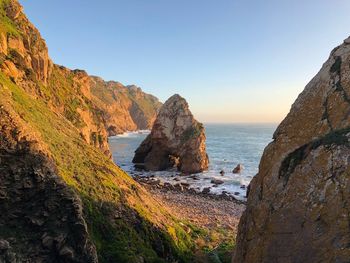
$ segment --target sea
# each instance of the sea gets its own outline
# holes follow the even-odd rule
[[[252,179],[258,172],[259,163],[264,149],[272,139],[273,132],[276,130],[277,124],[204,124],[206,136],[206,146],[210,164],[208,170],[193,176],[184,176],[175,171],[161,171],[153,172],[139,171],[135,169],[132,163],[134,152],[149,133],[151,131],[143,130],[132,132],[126,132],[120,135],[109,137],[109,143],[113,156],[113,161],[131,176],[152,176],[153,179],[174,184],[183,182],[190,185],[195,191],[200,192],[205,188],[210,187],[210,193],[219,195],[223,193],[233,196],[237,199],[241,200],[245,200],[247,186]],[[242,164],[244,168],[240,174],[235,174],[231,172],[238,164]],[[213,179],[222,180],[222,184],[216,185],[211,182]],[[220,171],[224,171],[224,175],[220,175]]]

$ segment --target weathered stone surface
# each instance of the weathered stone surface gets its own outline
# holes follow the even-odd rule
[[[35,149],[35,142],[27,141],[25,137],[19,138],[19,132],[15,126],[15,122],[6,111],[0,108],[0,185],[2,198],[0,204],[0,262],[97,262],[97,254],[95,248],[90,239],[85,221],[83,217],[82,206],[80,199],[57,175],[56,167],[43,154]]]
[[[350,209],[350,101],[350,43],[347,39],[343,44],[332,51],[330,57],[319,72],[306,87],[293,105],[290,112],[277,129],[273,137],[274,141],[266,147],[260,165],[258,174],[252,181],[248,190],[248,197],[247,208],[240,222],[236,251],[233,262],[237,263],[274,262],[306,263],[321,262],[348,262],[350,257],[350,217],[349,213]]]
[[[164,170],[175,166],[181,171],[185,173],[195,173],[200,172],[208,168],[209,161],[206,152],[204,128],[202,124],[196,121],[193,116],[185,99],[176,94],[169,98],[161,108],[154,123],[151,133],[142,143],[136,151],[133,161],[136,164],[143,163],[146,170]]]

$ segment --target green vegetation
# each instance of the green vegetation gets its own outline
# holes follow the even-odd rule
[[[342,60],[340,56],[337,56],[335,59],[335,61],[331,67],[330,70],[331,73],[338,73],[339,75],[341,68]]]
[[[302,146],[297,149],[288,155],[282,162],[281,167],[279,171],[279,178],[284,178],[284,185],[286,185],[291,175],[295,170],[298,165],[304,160],[310,152],[316,149],[321,146],[328,147],[332,145],[345,145],[349,146],[350,144],[349,139],[346,135],[350,133],[350,128],[346,128],[339,130],[333,131],[320,138],[314,140],[309,143]]]
[[[7,17],[5,9],[7,4],[9,3],[9,0],[0,0],[0,33],[3,33],[11,35],[18,37],[20,36],[20,34],[16,26],[11,19]]]
[[[194,127],[191,127],[186,130],[183,134],[181,140],[182,143],[184,143],[188,141],[190,139],[199,136],[201,132],[203,129],[203,124],[201,123],[196,123],[198,124]]]
[[[161,262],[164,257],[172,257],[184,262],[191,262],[191,256],[194,248],[193,241],[178,222],[152,201],[134,182],[127,174],[113,164],[111,160],[94,147],[88,145],[82,140],[76,127],[61,115],[57,115],[48,109],[46,104],[41,100],[35,100],[23,90],[8,79],[4,74],[0,72],[0,83],[3,87],[0,91],[1,104],[8,100],[14,110],[26,123],[26,129],[31,134],[35,134],[39,143],[55,161],[59,174],[82,198],[92,239],[96,245],[101,262],[117,262],[122,259],[126,262],[137,262],[137,258],[141,256],[148,262]],[[118,209],[123,211],[122,216],[118,217],[110,217],[109,211],[118,211]],[[114,209],[105,209],[106,205]]]

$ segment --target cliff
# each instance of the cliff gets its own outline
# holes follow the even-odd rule
[[[151,132],[141,144],[136,151],[133,161],[138,166],[142,165],[147,170],[163,170],[175,167],[180,171],[184,173],[198,173],[208,168],[209,160],[206,152],[205,139],[205,134],[203,125],[195,120],[185,99],[176,94],[167,100],[161,108],[153,125]]]
[[[28,20],[23,13],[20,4],[5,4],[9,1],[2,0],[2,4],[6,6],[2,10],[1,16],[2,20],[0,32],[0,70],[15,83],[23,88],[29,94],[35,98],[43,100],[51,110],[66,117],[79,131],[87,143],[94,145],[109,155],[106,137],[129,130],[150,129],[161,103],[154,96],[144,93],[141,89],[134,86],[125,86],[116,82],[106,82],[99,78],[90,76],[83,70],[72,70],[56,65],[50,60],[45,42],[40,36],[39,32]]]
[[[154,97],[144,94],[136,87],[125,87],[117,83],[106,82],[87,75],[84,71],[67,69],[53,64],[49,57],[46,45],[39,32],[26,18],[19,3],[14,0],[0,0],[0,190],[0,262],[157,262],[190,261],[194,246],[192,237],[184,230],[185,224],[168,214],[165,209],[149,196],[145,190],[110,160],[107,139],[108,133],[131,128],[144,128],[152,122],[152,116],[160,104]],[[114,100],[120,104],[114,105]]]
[[[273,136],[273,142],[266,147],[259,168],[259,174],[251,181],[246,211],[240,221],[234,263],[265,262],[347,262],[350,257],[350,231],[349,227],[350,213],[350,177],[350,70],[349,66],[350,58],[350,37],[344,43],[333,50],[329,58],[318,73],[305,88],[293,105],[289,113],[279,126]]]

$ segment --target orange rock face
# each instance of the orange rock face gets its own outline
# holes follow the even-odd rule
[[[156,97],[145,93],[139,88],[135,86],[125,86],[117,82],[106,82],[99,78],[90,76],[83,70],[72,70],[53,64],[49,57],[47,47],[39,32],[28,20],[24,14],[21,5],[16,0],[10,0],[4,4],[7,17],[11,20],[14,32],[10,32],[6,29],[0,28],[0,71],[10,78],[15,83],[19,85],[35,99],[42,99],[54,112],[65,116],[77,128],[77,132],[90,144],[95,146],[108,155],[110,154],[106,137],[129,131],[140,129],[150,129],[161,104]]]
[[[259,173],[251,182],[246,211],[241,218],[237,240],[237,245],[233,263],[278,262],[347,262],[350,257],[350,230],[349,226],[350,218],[350,142],[350,42],[348,38],[343,44],[333,50],[329,58],[318,73],[305,88],[293,105],[290,112],[277,129],[273,137],[274,141],[266,147],[259,168]]]

